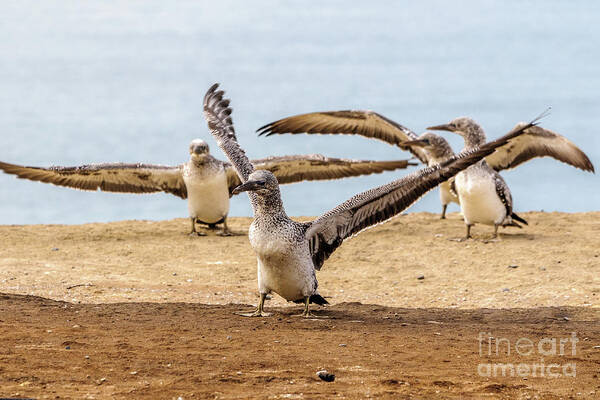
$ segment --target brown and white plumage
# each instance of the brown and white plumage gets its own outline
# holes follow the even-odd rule
[[[266,125],[258,129],[259,135],[267,135],[290,133],[331,134],[354,134],[381,140],[409,151],[422,162],[431,166],[446,160],[454,154],[447,141],[442,137],[428,131],[419,136],[408,128],[372,111],[330,111],[304,114],[284,118]],[[536,157],[551,157],[580,169],[593,172],[594,168],[588,157],[574,144],[563,136],[538,126],[531,126],[521,136],[501,147],[485,158],[488,165],[497,171],[513,168]],[[444,218],[448,204],[452,202],[459,204],[458,196],[452,189],[455,181],[452,179],[440,185],[440,200],[442,204],[442,218]],[[516,124],[515,129],[522,127],[524,123]]]
[[[279,183],[284,184],[306,181],[338,179],[387,171],[403,168],[417,164],[406,160],[379,161],[369,160],[356,160],[327,157],[319,154],[305,155],[275,156],[251,161],[255,169],[262,169],[270,171],[276,176]],[[226,169],[229,186],[231,190],[241,183],[237,174],[231,165],[227,165]]]
[[[71,167],[54,166],[46,168],[40,167],[24,166],[2,162],[0,160],[0,169],[9,174],[13,174],[20,178],[83,190],[94,191],[99,190],[112,192],[135,193],[142,193],[165,192],[173,194],[184,199],[187,198],[187,192],[182,177],[181,166],[171,166],[144,164],[111,163],[93,164]]]
[[[83,190],[131,193],[148,193],[163,192],[170,193],[187,200],[191,224],[191,232],[201,234],[196,229],[196,222],[207,224],[210,228],[223,222],[224,226],[224,234],[228,234],[226,219],[229,209],[229,199],[234,188],[241,183],[231,164],[220,161],[210,155],[208,144],[199,138],[190,143],[190,161],[178,166],[114,163],[96,164],[73,167],[30,167],[0,162],[0,170],[20,178]],[[318,154],[271,157],[253,161],[257,168],[272,171],[282,184],[293,183],[308,180],[329,180],[389,171],[415,164],[405,160],[379,161],[330,158]]]
[[[317,112],[297,115],[278,120],[265,125],[256,131],[261,135],[270,136],[274,134],[283,134],[287,133],[296,134],[300,133],[317,134],[353,134],[380,140],[409,151],[418,159],[426,165],[428,161],[427,156],[421,148],[412,146],[404,146],[405,142],[418,139],[418,135],[409,129],[373,111],[352,110]]]
[[[497,171],[513,168],[536,157],[550,157],[579,169],[586,171],[594,172],[593,165],[585,153],[569,140],[563,136],[559,134],[539,126],[534,126],[525,130],[524,134],[502,147],[496,152],[486,158],[486,162]],[[516,129],[524,123],[520,123],[515,126]]]
[[[310,300],[319,301],[315,269],[320,269],[323,263],[344,240],[370,227],[388,220],[407,208],[434,187],[490,154],[498,147],[519,135],[525,127],[511,132],[500,139],[454,156],[443,163],[417,171],[385,185],[360,193],[311,222],[299,223],[292,220],[285,214],[276,178],[271,173],[255,169],[237,142],[230,116],[229,101],[223,99],[223,94],[215,85],[205,94],[204,111],[212,134],[239,174],[242,183],[234,192],[248,191],[255,216],[248,235],[258,260],[258,279],[261,298],[259,305],[253,316],[262,316],[264,299],[269,292],[274,291],[290,301],[304,300],[306,316]]]

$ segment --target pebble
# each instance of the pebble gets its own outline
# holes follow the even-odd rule
[[[348,346],[344,343],[341,343],[340,345],[339,343],[339,347],[344,347]]]
[[[227,336],[226,339],[228,340],[232,340],[232,336]]]
[[[53,251],[59,251],[59,248],[55,247],[54,247],[50,250]]]
[[[317,371],[316,374],[320,379],[326,382],[333,382],[335,379],[335,375],[331,373],[330,373],[326,370],[319,370],[321,371]]]
[[[541,272],[542,271],[546,271],[546,267],[540,267]]]
[[[503,287],[502,292],[508,292],[511,290],[508,288],[504,288]]]
[[[66,346],[65,348],[66,350],[70,350],[72,348],[70,346]]]
[[[508,268],[515,269],[519,267],[518,265],[509,265]]]
[[[424,280],[425,278],[425,276],[424,275],[420,275],[416,278],[419,280]]]

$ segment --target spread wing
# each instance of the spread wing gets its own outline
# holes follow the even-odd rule
[[[486,158],[486,162],[497,171],[513,168],[536,157],[551,157],[585,171],[589,171],[594,172],[594,168],[591,162],[584,152],[566,138],[556,133],[538,126],[534,126],[525,130],[524,134],[502,147]],[[516,125],[516,128],[524,125],[524,122]]]
[[[534,125],[537,119],[530,123],[515,129],[504,136],[492,142],[484,144],[479,148],[461,152],[443,163],[417,171],[390,183],[359,194],[353,197],[320,217],[311,223],[306,232],[306,237],[308,241],[315,268],[320,269],[323,263],[345,239],[358,233],[365,229],[390,219],[410,206],[427,192],[442,182],[452,177],[462,170],[477,162],[492,153],[496,148],[506,144],[510,140],[518,137],[525,129]]]
[[[246,183],[249,175],[253,172],[254,168],[244,151],[238,144],[231,116],[232,110],[229,106],[230,101],[227,99],[223,99],[224,91],[221,90],[217,91],[219,84],[215,83],[206,93],[204,99],[204,113],[208,126],[218,145],[226,155],[232,164],[227,170],[228,181],[231,192],[232,186],[232,181],[237,178]],[[239,177],[235,178],[235,174],[230,173],[232,166]]]
[[[48,168],[23,166],[0,162],[0,169],[7,173],[15,175],[20,178],[83,190],[95,191],[99,190],[111,192],[140,193],[167,192],[183,198],[187,198],[187,190],[183,180],[181,166],[169,166],[142,164],[108,163],[87,165],[72,167],[53,166]]]
[[[409,151],[422,162],[427,164],[427,155],[423,149],[415,146],[403,146],[402,143],[408,141],[415,140],[419,137],[411,130],[373,111],[349,110],[341,111],[317,112],[288,117],[268,124],[258,129],[259,135],[267,135],[290,133],[295,134],[301,133],[316,134],[353,134],[381,140]]]
[[[255,169],[263,169],[271,171],[278,179],[279,184],[285,184],[303,181],[320,180],[327,180],[364,175],[403,168],[417,164],[404,160],[382,161],[341,159],[337,158],[330,158],[317,154],[311,155],[296,155],[265,158],[251,161]],[[230,192],[237,186],[242,183],[231,165],[227,165],[226,170]]]

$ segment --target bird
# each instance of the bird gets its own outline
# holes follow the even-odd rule
[[[276,176],[269,171],[256,169],[238,143],[231,116],[230,100],[224,98],[224,90],[218,90],[219,84],[213,84],[204,97],[204,114],[210,131],[238,174],[242,183],[234,189],[234,193],[248,192],[254,215],[249,231],[249,241],[257,257],[257,274],[260,299],[255,312],[240,314],[246,316],[267,316],[264,310],[264,300],[269,293],[275,292],[288,301],[304,303],[303,317],[311,316],[309,303],[327,304],[327,300],[320,295],[315,271],[320,270],[327,258],[347,239],[370,227],[384,222],[400,213],[437,185],[490,154],[498,147],[519,136],[527,128],[537,123],[537,119],[517,130],[513,130],[503,137],[474,149],[467,150],[437,165],[413,172],[399,179],[356,195],[310,222],[297,222],[289,218],[284,208]]]
[[[498,152],[457,174],[454,181],[455,191],[458,196],[466,228],[465,240],[471,238],[471,227],[476,223],[480,223],[494,226],[493,239],[498,238],[498,226],[512,226],[521,227],[520,223],[527,224],[526,220],[517,215],[513,210],[513,201],[510,189],[497,170],[512,168],[534,157],[548,155],[586,171],[594,172],[594,168],[588,157],[579,149],[564,137],[540,127],[536,126],[527,129],[526,133],[508,144],[503,148],[504,152]],[[483,128],[470,117],[458,117],[446,124],[428,127],[427,129],[455,132],[463,137],[466,150],[477,148],[487,140]],[[523,124],[519,122],[518,127]]]
[[[230,164],[217,159],[210,154],[209,146],[203,139],[193,139],[189,146],[190,161],[177,166],[158,165],[137,163],[111,163],[93,164],[70,167],[54,166],[46,168],[17,165],[0,161],[0,169],[9,174],[13,174],[20,178],[83,190],[92,191],[100,190],[111,192],[143,193],[166,192],[187,200],[191,228],[190,235],[206,236],[206,234],[196,229],[196,223],[207,225],[209,229],[216,229],[217,224],[224,224],[220,236],[229,236],[233,234],[227,226],[227,217],[229,210],[229,203],[233,188],[240,184],[239,178]],[[280,183],[286,184],[303,181],[337,179],[405,168],[416,163],[404,160],[379,161],[332,158],[317,154],[301,155],[275,156],[252,161],[258,169],[268,169],[276,175]]]
[[[267,135],[290,133],[329,134],[354,134],[381,140],[409,151],[422,163],[431,166],[448,159],[454,152],[446,139],[432,132],[426,132],[420,135],[406,127],[376,112],[368,110],[341,110],[309,113],[291,116],[262,126],[257,131],[259,135]],[[564,136],[536,125],[529,128],[517,139],[499,148],[492,154],[486,157],[486,163],[496,171],[510,169],[534,158],[549,156],[580,169],[593,172],[594,168],[586,154]],[[440,199],[442,206],[441,220],[445,218],[448,205],[453,202],[459,204],[459,198],[453,189],[453,178],[440,185]],[[526,123],[520,122],[513,128],[517,129]]]

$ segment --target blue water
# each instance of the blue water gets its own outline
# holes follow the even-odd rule
[[[239,140],[252,158],[283,154],[318,153],[339,157],[389,159],[409,157],[407,153],[380,142],[354,137],[309,136],[257,138],[253,130],[267,122],[296,113],[353,108],[375,110],[419,132],[464,114],[480,122],[492,138],[510,130],[517,121],[531,119],[550,105],[554,110],[542,125],[570,137],[600,168],[600,73],[600,2],[528,1],[506,3],[502,1],[357,2],[205,1],[3,1],[0,7],[0,160],[29,165],[70,165],[112,161],[178,164],[186,160],[189,140],[198,137],[206,139],[217,157],[223,156],[208,133],[201,111],[202,95],[213,82],[220,82],[232,100]],[[0,173],[0,224],[69,223],[131,219],[159,220],[187,216],[186,202],[167,194],[133,195],[83,192],[22,180]],[[544,158],[503,174],[512,190],[516,210],[583,211],[600,209],[599,177]],[[284,201],[289,215],[318,215],[361,191],[391,181],[406,171],[340,181],[289,185],[283,188]],[[435,190],[410,209],[414,211],[440,211]],[[251,215],[246,195],[233,199],[231,215]],[[448,136],[456,150],[463,145],[458,137]]]

